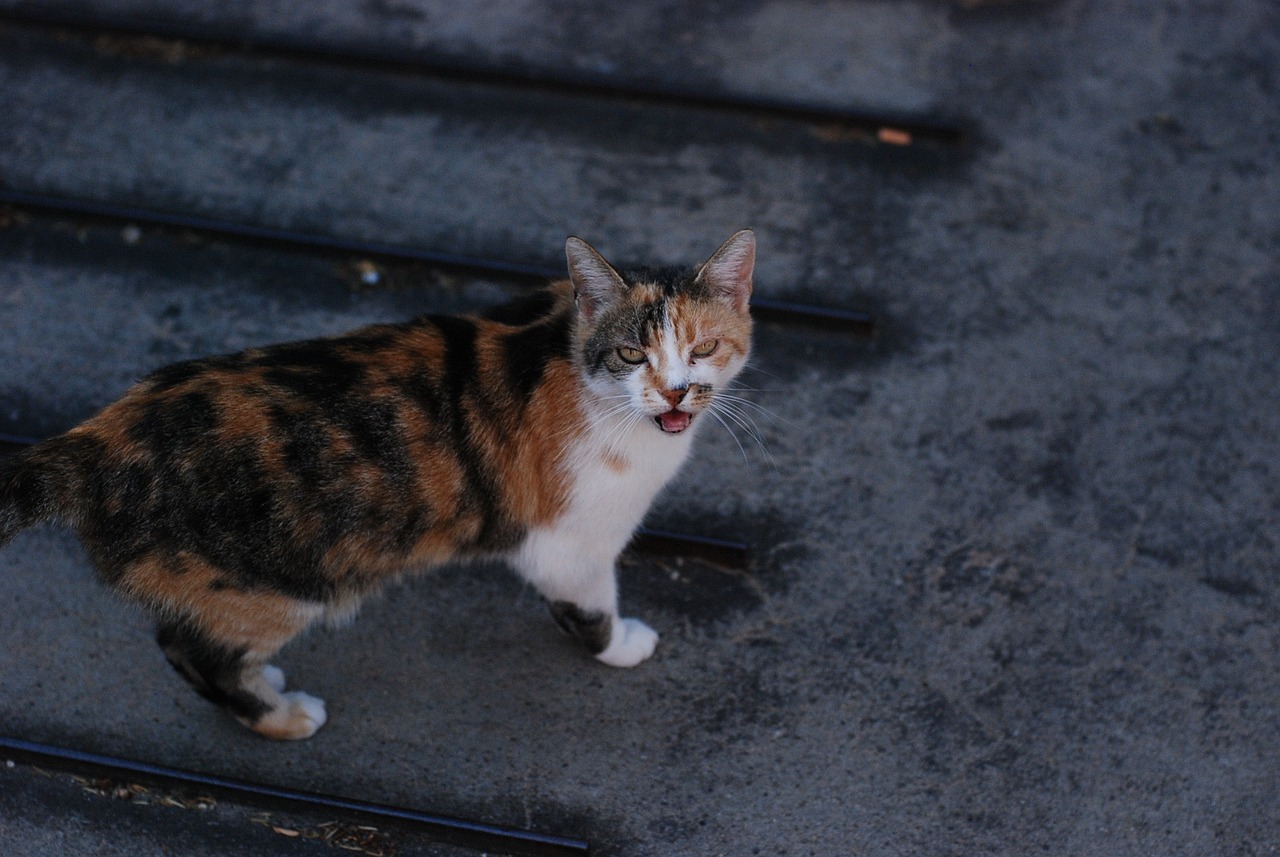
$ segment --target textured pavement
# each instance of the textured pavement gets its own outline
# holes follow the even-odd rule
[[[1239,855],[1280,853],[1280,555],[1279,551],[1280,323],[1280,11],[1269,2],[767,2],[634,5],[389,2],[237,3],[119,0],[98,9],[240,38],[317,40],[348,51],[416,52],[465,64],[952,119],[969,130],[965,144],[896,147],[783,120],[447,80],[398,70],[0,24],[0,186],[549,266],[559,265],[565,234],[581,234],[618,262],[698,261],[742,225],[758,230],[760,295],[875,311],[882,328],[876,341],[761,324],[750,386],[762,442],[708,430],[688,468],[653,509],[653,525],[751,542],[748,571],[638,556],[623,563],[623,606],[663,634],[655,659],[630,672],[597,666],[557,633],[538,600],[502,568],[449,568],[388,592],[347,628],[310,633],[280,657],[292,681],[329,702],[330,724],[305,744],[269,744],[219,715],[171,674],[141,616],[96,588],[75,539],[55,526],[28,531],[0,553],[0,733],[145,761],[583,837],[602,855],[1004,854]],[[360,286],[358,260],[11,211],[0,228],[0,432],[38,436],[69,428],[152,368],[180,358],[493,301],[519,287],[421,266],[387,266],[379,289]],[[165,853],[179,841],[157,833],[195,809],[139,807],[0,767],[0,837],[9,853]],[[250,811],[220,806],[181,841],[183,852],[291,853],[320,846],[252,824]],[[83,12],[94,2],[46,2],[41,7]],[[434,853],[409,839],[400,853]]]

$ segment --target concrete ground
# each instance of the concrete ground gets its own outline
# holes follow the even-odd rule
[[[0,733],[145,761],[582,837],[601,855],[1239,855],[1280,853],[1280,551],[1277,547],[1280,323],[1280,10],[1270,2],[837,2],[444,4],[427,1],[197,4],[188,0],[55,0],[40,8],[127,14],[240,38],[308,38],[349,50],[413,52],[481,65],[958,119],[969,132],[966,144],[898,147],[780,120],[480,84],[283,56],[0,24],[0,186],[556,266],[565,234],[581,234],[616,261],[698,261],[739,226],[758,230],[760,295],[874,310],[882,324],[876,341],[763,324],[750,377],[762,443],[708,431],[693,462],[652,511],[654,525],[752,542],[748,571],[639,556],[623,562],[623,606],[663,633],[656,658],[631,672],[597,666],[557,634],[537,599],[502,568],[448,569],[391,591],[348,628],[311,634],[283,653],[291,679],[329,702],[330,724],[306,744],[269,744],[230,722],[185,689],[164,663],[143,618],[93,586],[82,550],[64,529],[35,528],[0,553]],[[355,262],[172,233],[9,212],[0,231],[0,432],[39,436],[66,428],[112,399],[144,371],[180,358],[492,301],[516,287],[420,266],[388,266],[379,288],[361,288]],[[242,809],[205,810],[134,805],[17,767],[0,769],[0,839],[14,855],[57,853],[317,853],[314,840],[274,833]],[[407,839],[401,853],[436,853]]]

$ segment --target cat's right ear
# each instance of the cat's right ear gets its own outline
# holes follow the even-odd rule
[[[565,247],[570,279],[574,288],[577,305],[584,318],[589,322],[603,308],[610,304],[627,289],[626,285],[622,278],[597,251],[584,241],[575,237],[568,237]]]

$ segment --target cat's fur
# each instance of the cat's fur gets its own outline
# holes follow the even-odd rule
[[[466,558],[503,557],[545,597],[557,622],[606,664],[629,668],[652,655],[658,635],[641,621],[618,615],[614,563],[659,490],[678,471],[705,411],[747,360],[752,330],[748,309],[755,252],[754,235],[747,229],[732,236],[704,265],[692,270],[657,269],[620,274],[586,243],[571,237],[566,244],[570,280],[475,317],[426,316],[406,323],[371,326],[343,336],[259,348],[160,368],[86,423],[0,463],[0,545],[34,521],[58,517],[76,528],[104,583],[153,614],[166,658],[198,691],[265,736],[309,738],[326,720],[323,702],[300,691],[284,692],[284,675],[267,660],[312,622],[351,616],[363,597],[404,573]]]

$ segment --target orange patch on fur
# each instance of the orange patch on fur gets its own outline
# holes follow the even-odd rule
[[[547,524],[564,509],[570,495],[570,475],[567,468],[567,450],[571,443],[586,430],[586,417],[578,401],[580,383],[573,368],[566,361],[559,360],[548,363],[541,386],[536,390],[525,411],[509,469],[508,496],[515,517],[525,526]]]
[[[321,613],[318,608],[277,593],[214,587],[223,577],[218,571],[207,564],[188,556],[182,556],[170,565],[158,557],[149,556],[131,565],[122,576],[118,587],[125,593],[143,602],[161,615],[189,619],[214,641],[267,657],[303,629]]]
[[[708,339],[717,339],[719,344],[715,352],[698,360],[706,361],[719,368],[723,368],[736,356],[742,356],[748,352],[751,335],[752,323],[749,315],[741,315],[719,302],[695,302],[687,300],[677,300],[668,305],[673,328],[681,342],[690,348]]]

